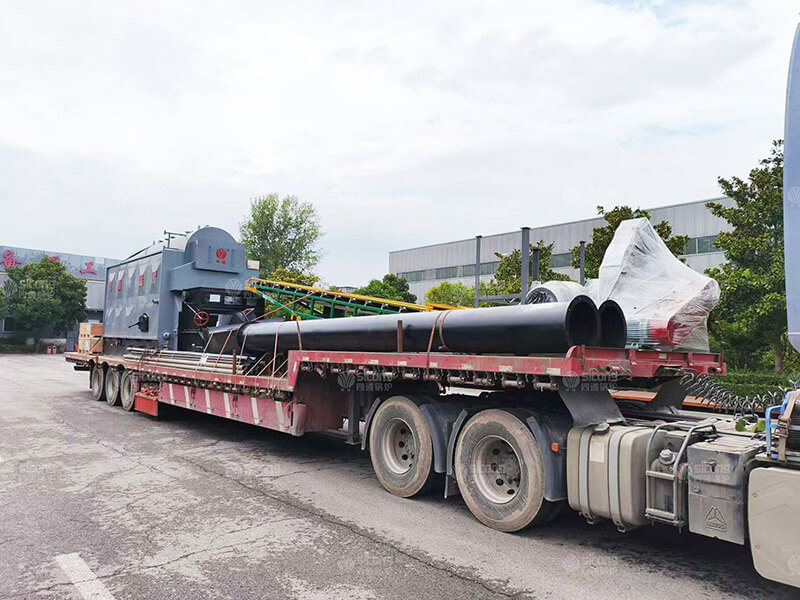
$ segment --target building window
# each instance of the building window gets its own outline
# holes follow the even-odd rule
[[[414,282],[451,279],[459,277],[473,277],[475,274],[475,264],[458,266],[446,267],[440,268],[406,272],[398,272],[397,276],[405,279],[410,283]],[[480,269],[481,275],[491,275],[495,273],[499,264],[499,261],[482,263]]]
[[[717,236],[706,236],[704,237],[697,238],[697,250],[698,254],[704,253],[715,252],[720,251],[715,244]]]
[[[715,235],[711,236],[706,236],[690,239],[686,246],[685,255],[691,255],[715,252],[719,252],[719,248],[715,244],[717,237],[718,236]]]
[[[550,264],[550,268],[558,268],[571,267],[572,253],[567,253],[555,254],[551,255]]]
[[[491,275],[495,273],[500,263],[498,262],[481,263],[481,275]]]
[[[14,319],[9,317],[7,317],[2,320],[2,331],[7,332],[13,332],[20,331],[17,326]]]

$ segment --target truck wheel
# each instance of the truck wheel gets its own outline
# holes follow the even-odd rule
[[[105,400],[105,373],[102,365],[95,365],[92,369],[90,377],[91,390],[94,398],[99,401]]]
[[[115,368],[110,368],[106,371],[105,382],[105,390],[106,402],[111,406],[119,405],[120,395],[120,381],[121,373]]]
[[[130,411],[134,409],[135,394],[136,390],[134,384],[134,378],[129,370],[124,370],[121,377],[120,384],[120,400],[122,408],[126,411]]]
[[[457,443],[455,453],[455,472],[460,492],[472,514],[485,525],[501,531],[512,532],[520,530],[532,524],[546,522],[557,514],[561,503],[552,503],[544,499],[544,468],[543,459],[535,439],[525,423],[506,411],[495,409],[479,412],[466,423]]]
[[[436,478],[433,468],[433,449],[430,431],[424,417],[416,403],[403,396],[394,396],[382,403],[374,416],[369,436],[370,455],[374,471],[384,488],[392,494],[403,497],[411,497],[430,488]]]

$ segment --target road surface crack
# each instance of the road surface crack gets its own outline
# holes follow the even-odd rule
[[[509,598],[532,597],[529,592],[511,592],[503,589],[499,586],[494,586],[481,579],[465,574],[454,568],[395,545],[375,534],[346,521],[332,516],[320,510],[311,507],[288,495],[276,493],[271,493],[261,488],[249,484],[233,476],[215,470],[184,456],[172,455],[186,462],[206,473],[211,474],[232,482],[245,489],[291,507],[299,511],[315,517],[332,526],[346,529],[355,535],[373,543],[386,547],[408,558],[413,561],[471,584],[477,585],[494,594],[498,594]]]

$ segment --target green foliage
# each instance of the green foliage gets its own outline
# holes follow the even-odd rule
[[[34,353],[36,349],[34,345],[22,345],[8,344],[0,341],[0,353]]]
[[[374,279],[369,282],[366,286],[356,289],[354,293],[368,296],[411,303],[416,303],[417,299],[415,295],[410,293],[408,283],[405,278],[401,278],[394,274],[386,274],[382,280]]]
[[[765,419],[760,419],[755,423],[750,423],[743,418],[739,418],[736,422],[735,427],[736,431],[743,432],[747,431],[753,433],[762,433],[766,430]]]
[[[301,201],[294,196],[285,196],[281,198],[275,193],[251,200],[251,213],[249,219],[240,224],[240,233],[248,257],[260,261],[260,276],[266,277],[277,269],[284,269],[302,272],[308,272],[316,266],[321,256],[318,243],[322,233],[317,212],[313,204]]]
[[[294,283],[311,287],[315,287],[320,283],[320,278],[310,273],[304,273],[295,269],[288,269],[280,268],[273,271],[268,278],[275,281],[280,281],[288,283]]]
[[[481,295],[508,295],[521,293],[521,251],[517,249],[506,255],[495,253],[500,261],[492,279],[481,291]],[[564,280],[569,280],[568,276],[553,271],[549,266],[553,248],[553,244],[545,244],[542,239],[536,244],[530,244],[531,254],[529,272],[533,276],[533,249],[539,249],[539,270],[538,277],[539,281]]]
[[[727,375],[723,377],[716,377],[715,380],[727,387],[731,385],[755,385],[772,388],[787,387],[791,386],[789,379],[792,378],[792,374],[784,372],[778,373],[770,371],[729,370]]]
[[[599,274],[599,269],[606,251],[613,238],[617,228],[622,221],[637,218],[651,218],[648,211],[640,208],[634,209],[627,206],[618,206],[608,212],[601,206],[597,206],[597,212],[606,220],[607,225],[595,228],[591,235],[591,240],[587,242],[585,250],[585,278],[597,278]],[[671,252],[677,257],[684,254],[689,240],[689,236],[672,236],[672,226],[666,220],[654,225],[656,231]],[[572,268],[580,268],[580,245],[576,245],[572,250]]]
[[[13,335],[10,337],[0,338],[0,353],[32,353],[36,350],[34,345],[28,345],[26,337],[17,335]]]
[[[770,156],[760,161],[759,166],[751,170],[746,181],[736,177],[718,179],[722,192],[736,203],[730,208],[714,202],[706,203],[712,214],[724,219],[733,227],[732,231],[720,233],[715,244],[725,252],[726,262],[721,267],[708,270],[707,274],[715,278],[721,286],[721,300],[712,315],[710,325],[714,341],[734,366],[743,367],[759,366],[760,358],[766,351],[771,352],[775,371],[782,370],[787,351],[786,334],[787,329],[783,237],[783,143],[774,140]]]
[[[49,258],[44,258],[39,262],[7,270],[7,279],[0,291],[0,314],[14,319],[18,327],[30,331],[36,339],[40,338],[46,329],[50,328],[58,332],[66,332],[85,316],[86,282],[69,274],[61,263]]]
[[[469,287],[459,282],[453,282],[445,281],[425,292],[425,298],[426,302],[436,304],[441,304],[453,306],[460,306],[469,307],[474,306],[474,288]]]
[[[716,377],[715,381],[727,390],[736,395],[752,397],[777,392],[782,393],[786,390],[793,388],[793,384],[790,380],[800,380],[800,373],[791,373],[787,372],[763,371],[731,370],[725,377]]]

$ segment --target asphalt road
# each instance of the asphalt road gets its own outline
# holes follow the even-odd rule
[[[609,524],[591,526],[567,510],[551,525],[510,536],[479,525],[459,498],[404,500],[386,494],[373,475],[368,455],[332,436],[318,434],[297,438],[178,409],[170,418],[159,421],[91,400],[87,373],[73,371],[60,356],[0,356],[0,598],[132,598],[234,598],[238,600],[261,598],[361,599],[380,598],[544,598],[553,599],[798,598],[797,590],[765,581],[753,569],[748,549],[656,526],[623,535]]]

